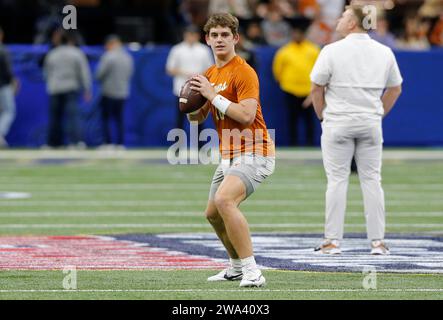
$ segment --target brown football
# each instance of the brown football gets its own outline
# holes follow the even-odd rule
[[[193,112],[201,108],[208,100],[202,96],[199,92],[191,89],[191,79],[188,79],[182,87],[180,92],[179,103],[179,107],[180,111],[184,113],[188,113]]]

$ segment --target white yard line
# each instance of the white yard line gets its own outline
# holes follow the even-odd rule
[[[170,223],[152,223],[148,224],[140,223],[132,223],[128,224],[0,224],[0,229],[58,229],[73,229],[80,228],[89,229],[126,228],[142,229],[143,228],[172,228],[176,229],[189,228],[209,228],[209,225],[205,223],[193,223],[189,224],[183,223],[176,224]],[[282,229],[291,228],[324,227],[324,223],[265,223],[261,224],[248,224],[252,228],[284,228]],[[425,224],[405,222],[406,223],[392,223],[388,225],[388,228],[401,228],[408,227],[429,229],[441,228],[443,231],[443,224]],[[345,224],[345,227],[366,227],[365,224]]]
[[[38,212],[34,211],[26,212],[4,212],[0,213],[0,217],[4,218],[11,217],[15,217],[19,218],[24,217],[89,217],[93,218],[100,217],[161,217],[165,216],[172,217],[203,217],[203,209],[200,211],[152,211],[144,212],[130,211],[126,212],[112,211],[101,211],[103,212],[91,211],[65,212]],[[287,211],[277,211],[272,213],[272,217],[324,217],[325,213],[322,211],[309,211],[305,212]],[[388,218],[399,217],[443,217],[443,212],[434,211],[436,212],[388,212]],[[270,216],[269,211],[245,211],[245,216]],[[365,213],[357,211],[355,212],[347,212],[345,216],[352,217],[363,217]]]
[[[369,290],[361,289],[265,289],[257,288],[255,289],[78,289],[74,290],[50,289],[4,289],[0,290],[0,293],[129,293],[133,292],[146,293],[156,293],[167,292],[184,293],[203,292],[201,293],[212,292],[220,293],[227,292],[256,292],[254,293],[263,292],[295,292],[293,293],[302,292],[316,292],[320,293],[325,292],[364,292],[368,293],[385,292],[443,292],[443,288],[413,288],[391,289],[390,288],[384,289]]]
[[[0,203],[2,207],[9,206],[27,207],[32,206],[76,206],[126,206],[131,207],[148,206],[205,206],[207,201],[208,200],[177,200],[173,199],[165,200],[91,200],[84,199],[66,200],[23,200],[19,201],[13,200],[7,200],[1,199]],[[314,205],[323,204],[324,200],[312,199],[286,200],[263,200],[255,199],[244,205],[246,206],[287,206]],[[392,200],[387,200],[386,203],[389,206],[396,206],[417,205],[425,206],[430,205],[443,205],[443,198],[439,199],[424,199],[418,198],[416,199]],[[350,200],[346,203],[349,205],[362,205],[362,200]]]
[[[22,183],[16,183],[12,178],[7,181],[1,182],[5,185],[1,188],[24,188],[28,190],[32,190],[41,191],[60,191],[60,189],[69,190],[76,190],[80,191],[87,190],[95,190],[99,191],[104,190],[108,191],[137,190],[177,190],[179,187],[187,190],[204,190],[208,189],[210,182],[209,180],[196,183],[160,183],[117,183],[113,182],[107,183],[84,183],[36,182],[35,180]],[[302,190],[311,189],[326,188],[326,180],[320,180],[316,182],[309,181],[296,183],[292,182],[283,182],[276,178],[276,180],[264,185],[264,188],[281,190],[288,189],[298,189]],[[419,189],[439,190],[443,191],[443,183],[429,183],[424,182],[420,183],[390,183],[382,183],[383,187],[389,189],[396,189],[408,191]],[[350,185],[349,188],[360,190],[360,184]]]
[[[161,148],[159,149],[136,149],[119,151],[99,150],[8,150],[4,150],[0,155],[0,159],[13,159],[28,160],[51,159],[82,159],[86,160],[93,159],[120,159],[135,160],[162,159],[166,160],[167,148]],[[383,152],[383,160],[443,160],[443,151],[439,149],[397,149],[385,148]],[[277,159],[309,161],[310,160],[321,160],[321,152],[320,148],[304,149],[294,149],[290,150],[278,148],[276,153]]]

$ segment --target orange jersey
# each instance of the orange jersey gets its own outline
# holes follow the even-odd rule
[[[211,104],[210,108],[215,125],[219,136],[220,144],[220,152],[223,158],[232,158],[244,153],[252,153],[264,156],[275,156],[275,150],[274,144],[267,129],[262,113],[259,95],[259,81],[256,73],[246,61],[238,56],[236,56],[224,66],[218,69],[214,64],[205,73],[205,75],[214,87],[216,92],[232,102],[237,103],[245,99],[252,98],[257,100],[258,105],[254,122],[250,125],[243,125],[223,114]]]

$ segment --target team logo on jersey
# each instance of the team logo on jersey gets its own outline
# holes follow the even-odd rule
[[[387,256],[370,256],[370,243],[363,234],[355,234],[346,237],[342,243],[342,255],[315,255],[312,249],[317,246],[322,239],[322,235],[278,234],[255,234],[253,238],[254,250],[257,263],[266,268],[307,271],[332,271],[361,272],[364,268],[375,267],[378,272],[439,273],[443,273],[443,237],[395,235],[388,235],[387,242],[391,250],[391,254]],[[227,259],[226,253],[219,240],[215,235],[204,233],[200,234],[174,234],[152,235],[130,235],[116,236],[117,239],[121,239],[146,243],[156,247],[216,259]]]
[[[220,84],[216,85],[215,83],[211,83],[211,84],[214,88],[215,92],[218,93],[223,91],[227,89],[228,85],[226,81],[222,84]]]

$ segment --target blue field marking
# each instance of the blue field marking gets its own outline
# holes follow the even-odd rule
[[[317,255],[313,253],[313,248],[323,239],[321,234],[296,234],[258,233],[253,235],[254,250],[257,263],[266,268],[288,270],[334,272],[359,272],[368,267],[375,267],[378,272],[417,273],[443,273],[443,236],[402,235],[398,234],[388,235],[386,241],[391,250],[391,256],[370,256],[370,244],[364,234],[349,234],[341,243],[343,254],[334,256],[326,255]],[[194,233],[192,234],[143,234],[113,235],[112,237],[119,240],[126,240],[149,244],[149,246],[187,253],[191,255],[205,256],[218,259],[227,259],[227,255],[219,240],[215,235],[207,233]]]

